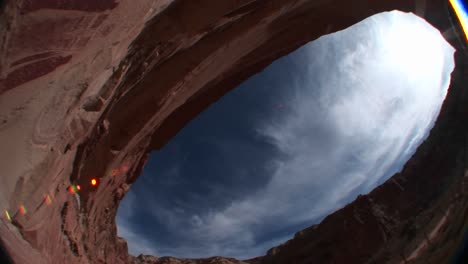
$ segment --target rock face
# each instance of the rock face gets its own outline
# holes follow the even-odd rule
[[[468,90],[468,61],[464,39],[448,29],[452,28],[447,2],[442,0],[349,1],[341,0],[225,0],[221,1],[197,0],[99,0],[16,0],[4,4],[0,21],[0,158],[1,165],[0,208],[5,215],[0,221],[0,244],[16,263],[282,263],[430,263],[443,263],[452,256],[463,235],[461,231],[468,221]],[[456,67],[442,111],[429,137],[399,173],[367,195],[358,197],[353,203],[327,217],[322,223],[298,232],[290,241],[270,250],[266,256],[243,261],[218,257],[194,260],[129,255],[126,242],[117,236],[115,217],[119,202],[139,175],[150,150],[162,146],[193,117],[224,94],[283,55],[322,35],[344,29],[376,13],[395,9],[414,12],[442,31],[450,43],[456,48]],[[96,187],[89,184],[93,177],[99,182]],[[69,185],[81,186],[75,194]]]

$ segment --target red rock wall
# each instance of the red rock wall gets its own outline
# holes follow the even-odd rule
[[[12,217],[11,222],[4,218],[0,221],[0,237],[16,263],[239,263],[231,259],[181,260],[143,256],[137,259],[128,255],[126,242],[116,235],[115,216],[118,204],[142,170],[148,151],[162,146],[193,117],[224,94],[280,57],[321,36],[350,26],[374,14],[389,10],[415,11],[444,32],[450,25],[447,16],[446,1],[410,1],[278,0],[274,1],[238,0],[215,1],[211,0],[138,1],[58,1],[60,0],[8,2],[1,20],[0,73],[0,157],[3,173],[0,189],[0,209],[8,211]],[[467,163],[467,94],[463,85],[467,80],[467,60],[457,39],[448,39],[458,50],[450,91],[436,125],[430,136],[401,172],[374,191],[328,217],[320,224],[297,233],[294,239],[270,251],[266,256],[248,261],[254,263],[398,263],[406,260],[423,263],[428,259],[445,259],[452,253],[459,236],[455,231],[466,221],[467,203],[465,170]],[[67,190],[71,183],[84,186],[77,196],[70,194]],[[97,178],[100,183],[96,188],[89,185],[90,178]],[[20,205],[28,209],[26,214],[21,214]],[[52,200],[50,205],[44,200],[47,194]]]
[[[25,0],[22,4],[20,9],[23,14],[30,12],[42,9],[70,10],[76,10],[94,12],[101,12],[106,10],[115,8],[119,4],[114,0],[58,0],[43,0],[39,1],[29,0]]]

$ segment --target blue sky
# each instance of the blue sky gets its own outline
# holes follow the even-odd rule
[[[440,33],[415,16],[398,12],[391,12],[374,16],[344,31],[321,38],[276,61],[262,72],[254,76],[207,109],[193,120],[162,149],[153,152],[141,176],[120,205],[117,217],[119,235],[127,239],[131,254],[173,255],[179,257],[204,257],[219,255],[246,258],[265,254],[266,250],[292,237],[295,232],[318,222],[328,214],[354,200],[358,194],[366,193],[398,171],[429,132],[445,97],[453,68],[453,48],[442,39]]]

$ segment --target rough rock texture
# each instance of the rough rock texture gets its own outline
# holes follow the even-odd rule
[[[0,219],[0,242],[16,263],[259,263],[443,263],[453,254],[468,220],[468,119],[468,62],[463,39],[454,34],[446,1],[404,0],[383,1],[367,0],[222,0],[119,0],[17,0],[8,2],[2,7],[0,21],[0,209],[12,217]],[[322,35],[346,28],[373,14],[393,9],[415,12],[441,30],[452,45],[457,48],[456,65],[448,95],[434,129],[402,171],[367,195],[359,197],[351,204],[329,216],[321,223],[301,231],[290,241],[270,250],[266,256],[244,261],[217,257],[200,260],[182,260],[144,256],[129,256],[125,240],[116,236],[115,215],[119,202],[139,175],[151,149],[161,147],[189,120],[228,91],[281,56]],[[78,194],[70,194],[68,187],[72,184],[82,186]],[[92,187],[88,182],[94,177],[99,180],[98,187]]]

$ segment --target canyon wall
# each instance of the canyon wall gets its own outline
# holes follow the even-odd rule
[[[453,255],[468,219],[467,192],[468,140],[468,95],[466,87],[468,77],[466,41],[453,30],[446,1],[296,0],[197,0],[99,0],[19,0],[3,3],[0,20],[0,159],[1,165],[0,208],[5,215],[0,221],[0,237],[4,248],[15,263],[331,263],[439,263]],[[125,240],[117,236],[115,217],[119,203],[139,175],[151,149],[160,148],[192,118],[227,92],[280,57],[321,36],[344,29],[372,15],[391,10],[414,12],[439,29],[456,49],[456,64],[448,94],[434,129],[402,171],[371,192],[331,215],[319,224],[298,232],[289,242],[271,249],[265,256],[243,261],[218,257],[199,260],[187,260],[129,255]],[[98,179],[98,186],[89,185],[92,178]],[[71,185],[81,187],[79,191],[69,189]]]

